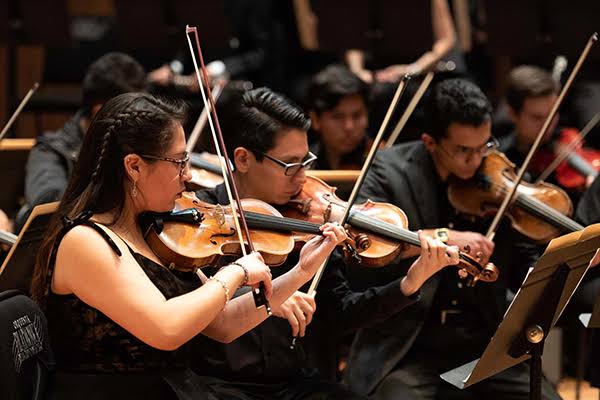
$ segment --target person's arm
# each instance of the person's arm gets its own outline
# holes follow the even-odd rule
[[[324,236],[317,236],[305,244],[301,251],[298,264],[291,270],[285,274],[273,280],[273,295],[270,301],[272,307],[278,307],[297,290],[311,279],[319,267],[334,249],[337,243],[341,242],[345,237],[343,229],[332,224],[326,224],[323,232]],[[255,327],[267,318],[265,310],[257,310],[254,305],[251,293],[246,293],[230,302],[221,315],[217,317],[203,333],[212,338],[218,337],[226,342],[230,342]]]
[[[373,82],[373,72],[365,69],[364,64],[364,51],[357,49],[351,49],[345,52],[345,57],[346,63],[349,69],[360,78],[360,79],[369,84]]]
[[[9,232],[13,232],[13,224],[6,214],[1,208],[0,211],[0,230]]]
[[[408,65],[400,64],[389,66],[382,70],[378,71],[376,75],[378,80],[389,81],[397,81],[407,73],[418,75],[431,69],[456,45],[456,35],[453,22],[448,5],[447,0],[431,0],[431,19],[434,41],[431,49],[423,54],[412,63]]]
[[[48,145],[38,142],[32,149],[29,155],[26,168],[25,191],[25,198],[28,205],[32,208],[36,205],[59,200],[62,196],[68,184],[68,178],[66,168],[63,159],[52,149]]]
[[[149,345],[162,350],[174,350],[202,331],[222,309],[225,303],[225,291],[219,280],[231,290],[235,290],[242,283],[244,276],[243,268],[225,268],[216,275],[216,279],[210,280],[199,288],[188,293],[167,300],[159,290],[150,280],[121,241],[115,240],[122,253],[121,258],[113,251],[102,237],[92,228],[80,225],[69,231],[62,240],[58,250],[52,285],[53,291],[59,294],[67,294],[72,293],[89,305],[97,309],[135,336]]]
[[[432,14],[432,26],[435,41],[431,50],[425,53],[413,63],[418,71],[427,71],[436,65],[456,44],[456,35],[454,26],[447,0],[431,0]]]
[[[324,296],[333,296],[332,303],[337,304],[335,314],[339,319],[339,325],[343,333],[351,332],[356,330],[382,321],[395,314],[418,299],[419,290],[428,279],[444,267],[457,264],[459,260],[458,251],[456,247],[448,247],[440,242],[420,233],[421,251],[420,255],[412,264],[408,270],[406,276],[379,287],[372,287],[360,292],[351,291],[346,280],[338,267],[334,266],[329,271],[327,284]]]
[[[220,318],[207,331],[203,332],[223,309],[228,291],[230,295],[241,285],[245,275],[244,270],[238,266],[223,268],[210,280],[196,290],[167,300],[142,270],[121,240],[115,240],[123,254],[120,258],[94,229],[86,226],[78,226],[67,232],[58,249],[52,290],[60,294],[72,293],[89,305],[99,310],[132,334],[149,345],[164,350],[176,349],[201,332],[218,341],[227,342],[247,331],[266,318],[266,313],[255,310],[252,296],[242,296],[227,305],[224,318]],[[281,302],[314,274],[318,265],[343,237],[342,228],[329,226],[324,229],[324,238],[319,237],[307,244],[308,248],[304,251],[303,264],[285,277],[280,277],[271,300],[275,303]],[[265,265],[247,255],[250,260],[244,264],[251,275],[250,284],[262,281],[270,283],[270,273]]]

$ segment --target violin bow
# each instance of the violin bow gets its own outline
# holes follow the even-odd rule
[[[343,227],[349,216],[349,212],[356,200],[359,190],[374,159],[375,154],[381,142],[390,119],[400,99],[405,91],[410,75],[406,74],[400,81],[377,135],[370,149],[364,164],[354,186],[348,201],[348,206],[345,210],[343,217],[339,222]],[[329,260],[329,255],[320,266],[313,278],[307,293],[312,296],[316,294],[316,289],[322,277],[325,267]],[[294,350],[298,336],[294,336],[292,340],[290,348]]]
[[[386,113],[386,114],[367,156],[360,173],[356,181],[347,203],[348,204],[339,223],[343,226],[346,222],[350,214],[350,210],[356,201],[360,188],[373,161],[377,150],[382,140],[384,132],[386,131],[390,119],[400,99],[405,91],[410,75],[406,74],[400,81],[398,85],[395,93]],[[328,257],[319,269],[313,278],[308,293],[311,294],[315,292],[323,273],[325,266],[330,258]]]
[[[2,140],[12,126],[14,122],[37,89],[39,88],[39,84],[37,81],[27,93],[21,101],[19,105],[10,118],[0,133],[0,141]]]
[[[221,166],[221,170],[230,203],[234,221],[240,243],[241,250],[243,255],[247,255],[242,234],[242,229],[246,236],[249,247],[253,253],[255,250],[249,232],[238,191],[234,180],[230,161],[224,141],[217,114],[214,100],[210,88],[208,76],[204,62],[202,52],[196,27],[186,26],[186,36],[195,69],[197,79],[204,103],[205,109],[210,111],[210,117],[207,118],[211,131],[215,147]],[[269,316],[272,312],[269,303],[265,295],[264,283],[261,282],[258,288],[254,288],[252,292],[254,297],[255,304],[257,308],[264,306]],[[194,33],[196,48],[199,57],[201,68],[198,67],[191,39],[189,34]],[[203,79],[206,84],[206,93],[202,81]],[[237,204],[239,214],[235,208],[235,204]],[[199,75],[202,70],[202,77]]]
[[[190,154],[192,153],[200,137],[203,130],[206,125],[208,118],[208,111],[206,107],[205,107],[200,114],[196,123],[188,139],[186,147],[186,151]],[[221,94],[224,88],[227,84],[227,81],[223,79],[219,79],[213,87],[212,92],[215,102],[217,101]]]
[[[421,99],[430,85],[433,79],[435,73],[450,71],[452,71],[457,67],[453,61],[440,61],[436,66],[428,72],[421,82],[418,88],[391,134],[384,146],[384,148],[389,148],[393,146],[399,135]]]
[[[557,156],[538,177],[534,183],[536,184],[541,182],[545,180],[556,168],[560,163],[566,159],[569,155],[583,140],[592,129],[597,125],[600,120],[600,112],[597,112],[594,116],[582,130],[580,133],[579,138],[571,143],[560,152]]]
[[[593,33],[589,39],[569,77],[562,89],[560,93],[537,136],[535,141],[529,151],[519,171],[516,179],[511,189],[505,197],[486,234],[486,238],[493,240],[500,222],[507,210],[508,206],[512,200],[534,154],[538,148],[544,135],[547,131],[573,81],[578,73],[590,50],[592,45],[598,40],[598,33]]]

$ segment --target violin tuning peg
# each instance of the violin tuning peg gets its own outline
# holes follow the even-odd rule
[[[478,251],[475,256],[475,260],[476,259],[478,263],[482,263],[481,262],[483,258],[483,253],[480,251]]]

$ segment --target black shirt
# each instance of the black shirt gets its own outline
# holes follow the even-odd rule
[[[287,320],[275,317],[271,317],[230,344],[225,345],[204,337],[198,337],[196,342],[198,353],[195,371],[201,375],[208,375],[232,381],[263,383],[275,383],[284,382],[299,376],[319,376],[333,380],[336,374],[337,360],[336,343],[340,336],[376,322],[384,320],[415,301],[417,296],[406,297],[401,293],[398,279],[380,287],[371,288],[359,293],[351,291],[341,269],[341,258],[335,253],[326,268],[317,291],[316,299],[317,307],[312,323],[308,326],[306,336],[297,341],[295,349],[290,348],[292,338],[291,329]],[[228,204],[223,185],[219,185],[214,190],[197,192],[197,196],[205,202]],[[290,270],[297,262],[299,253],[291,253],[285,264],[271,269],[274,279]],[[242,294],[248,288],[241,288],[236,295]],[[306,292],[309,284],[299,290]]]

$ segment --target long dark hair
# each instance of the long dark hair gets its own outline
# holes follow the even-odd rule
[[[62,221],[75,219],[111,211],[114,217],[111,224],[116,222],[122,213],[126,197],[126,189],[129,185],[122,158],[130,153],[160,155],[171,145],[174,126],[184,123],[185,111],[183,105],[176,103],[171,104],[144,93],[125,93],[106,102],[93,120],[84,138],[78,160],[69,183],[53,221],[49,227],[44,241],[38,253],[32,283],[32,296],[39,304],[43,304],[50,285],[52,251],[63,227]]]

